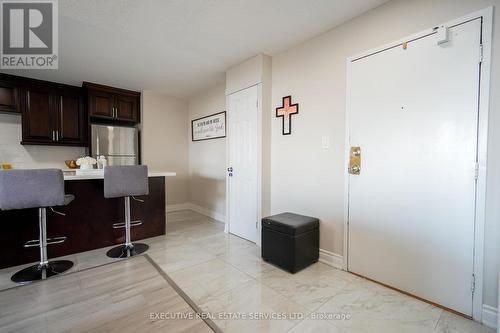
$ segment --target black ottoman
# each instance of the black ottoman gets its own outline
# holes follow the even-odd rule
[[[294,273],[318,261],[319,257],[319,220],[316,218],[290,213],[287,212],[262,219],[262,258],[267,261],[281,267],[289,272]]]

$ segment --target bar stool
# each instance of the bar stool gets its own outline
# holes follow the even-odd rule
[[[67,205],[74,199],[74,195],[65,195],[64,188],[64,180],[62,171],[58,169],[36,169],[32,170],[8,170],[0,171],[0,209],[6,210],[38,208],[39,222],[39,239],[26,242],[23,247],[31,247],[38,246],[40,250],[40,262],[15,273],[11,278],[12,281],[18,283],[27,283],[48,278],[62,273],[70,269],[73,265],[72,261],[65,260],[49,261],[47,254],[47,245],[58,244],[66,241],[67,237],[63,236],[51,238],[47,238],[47,221],[46,208],[50,208],[53,212],[64,216],[65,214],[56,211],[51,207]]]
[[[124,198],[124,210],[125,222],[113,224],[113,228],[125,228],[125,243],[111,249],[107,252],[107,256],[113,258],[122,258],[129,257],[143,253],[150,248],[147,244],[131,242],[130,228],[143,224],[141,220],[131,221],[130,212],[130,198],[140,202],[144,200],[136,199],[135,196],[145,195],[149,194],[148,177],[148,171],[147,166],[141,165],[135,166],[108,166],[104,168],[104,198]]]

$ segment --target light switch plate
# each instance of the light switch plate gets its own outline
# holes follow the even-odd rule
[[[330,147],[330,137],[328,136],[322,136],[322,148],[325,149],[329,149]]]

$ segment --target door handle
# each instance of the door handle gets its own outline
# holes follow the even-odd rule
[[[227,167],[227,171],[230,173],[228,174],[230,178],[231,177],[233,176],[233,169],[234,168],[230,167],[228,169]]]

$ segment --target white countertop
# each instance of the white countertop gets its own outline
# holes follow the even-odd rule
[[[64,180],[82,180],[99,179],[103,179],[104,175],[103,170],[94,170],[90,172],[83,174],[79,174],[77,175],[75,169],[65,169],[67,170],[62,170],[64,175]],[[176,176],[176,172],[160,171],[149,171],[148,174],[149,177],[171,177]]]

